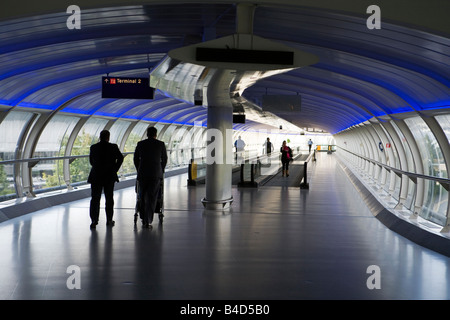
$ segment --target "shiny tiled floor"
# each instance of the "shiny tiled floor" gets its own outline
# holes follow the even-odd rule
[[[258,189],[233,189],[234,202],[229,213],[204,212],[200,199],[205,195],[204,186],[186,188],[186,174],[166,179],[166,218],[162,228],[155,224],[152,231],[133,226],[135,196],[133,187],[115,192],[115,228],[106,228],[104,214],[96,231],[89,230],[88,199],[57,206],[5,222],[0,225],[0,299],[450,299],[450,258],[423,248],[392,232],[373,217],[332,155],[320,154],[310,182],[310,190],[281,187],[262,187]],[[369,276],[366,269],[372,264],[380,267],[381,289],[368,289],[366,283]],[[67,289],[68,267],[74,265],[79,267],[80,289]]]

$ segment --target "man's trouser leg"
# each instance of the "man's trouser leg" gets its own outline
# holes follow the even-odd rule
[[[91,184],[91,191],[90,212],[90,216],[92,223],[97,223],[99,218],[100,204],[102,189],[102,185],[100,184],[93,184],[95,183]]]
[[[105,204],[105,208],[107,220],[107,222],[111,222],[113,218],[114,210],[114,199],[113,195],[114,191],[114,181],[109,182],[104,184]]]

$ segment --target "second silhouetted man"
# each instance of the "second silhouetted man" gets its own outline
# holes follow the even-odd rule
[[[144,227],[149,227],[152,222],[157,200],[159,190],[167,162],[167,152],[164,142],[156,139],[157,135],[157,130],[154,126],[147,129],[147,135],[148,139],[138,142],[134,155],[134,164],[137,170],[137,178],[141,197],[141,201],[140,205],[142,222]]]

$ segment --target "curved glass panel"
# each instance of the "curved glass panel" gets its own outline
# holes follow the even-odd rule
[[[110,131],[110,142],[116,144],[120,147],[121,142],[124,135],[131,122],[127,121],[119,120],[117,120],[112,126],[109,131]]]
[[[55,115],[46,126],[41,135],[36,146],[34,157],[51,157],[64,156],[67,143],[72,131],[79,119],[80,118],[59,115]],[[34,190],[37,192],[41,189],[53,188],[63,186],[65,185],[63,174],[63,160],[50,160],[46,161],[41,161],[32,169],[33,185]]]
[[[400,140],[402,145],[405,152],[408,167],[407,168],[403,168],[403,170],[415,173],[415,169],[414,162],[412,155],[412,153],[408,144],[406,138],[403,133],[398,127],[394,120],[389,121],[397,134]],[[408,195],[404,205],[408,208],[411,209],[412,206],[414,202],[413,202],[415,198],[415,190],[416,186],[411,180],[409,184],[408,182]]]
[[[175,129],[172,134],[170,139],[169,146],[170,152],[169,159],[169,163],[170,163],[172,167],[177,167],[183,164],[184,152],[182,148],[181,142],[183,138],[187,133],[187,128],[183,126],[175,126]]]
[[[100,131],[103,130],[108,121],[104,119],[94,118],[90,118],[84,125],[78,134],[73,146],[71,155],[83,155],[88,156],[90,152],[90,146],[98,142],[99,136]],[[86,181],[90,171],[91,167],[89,161],[89,157],[82,157],[84,158],[79,158],[72,162],[70,166],[70,174],[72,183],[82,182]]]
[[[437,177],[448,178],[447,171],[441,150],[437,141],[430,129],[420,117],[409,118],[404,120],[413,134],[420,151],[424,166],[424,174]],[[446,218],[446,212],[448,197],[448,192],[437,182],[430,180],[425,180],[425,197],[423,206],[421,211],[420,216],[437,224],[444,225]]]
[[[179,166],[188,165],[191,159],[195,154],[193,140],[195,137],[196,128],[189,126],[182,126],[184,127],[179,127],[172,137],[171,143],[173,151],[171,155],[172,164],[175,166]]]
[[[206,157],[206,141],[204,137],[205,132],[206,132],[205,128],[199,124],[194,126],[191,136],[192,138],[192,146],[194,147],[192,156],[194,159],[198,159]]]
[[[450,144],[450,115],[446,114],[447,115],[441,115],[435,116],[435,120],[436,119],[443,130]]]
[[[138,142],[142,140],[146,135],[146,130],[148,126],[148,123],[144,123],[139,122],[135,126],[130,133],[126,142],[124,148],[123,152],[134,152],[136,148]],[[134,165],[133,159],[133,155],[132,154],[125,156],[124,161],[122,167],[122,171],[124,175],[128,175],[136,172],[136,169]]]
[[[16,150],[18,146],[19,140],[27,124],[32,117],[32,113],[22,112],[11,111],[0,124],[0,161],[7,160],[14,160],[16,156]],[[0,201],[1,201],[16,197],[14,179],[14,164],[0,164]]]
[[[393,159],[390,160],[390,165],[396,168],[401,169],[400,161],[399,157],[398,152],[394,143],[390,143],[390,147],[388,148],[386,144],[388,143],[391,138],[389,134],[383,126],[380,126],[383,131],[385,136],[388,137],[388,141],[382,141],[383,143],[383,148],[387,158],[389,158],[389,154],[393,154]],[[401,182],[401,177],[400,177],[393,172],[392,171],[390,175],[391,176],[390,178],[393,184],[393,188],[394,190],[392,194],[393,198],[399,201]],[[384,140],[381,138],[380,136],[380,140]],[[388,151],[392,151],[392,153],[390,152]]]

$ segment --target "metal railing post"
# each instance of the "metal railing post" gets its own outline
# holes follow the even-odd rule
[[[309,183],[307,181],[307,163],[305,160],[304,167],[304,172],[303,181],[300,185],[300,188],[303,189],[309,189]]]

